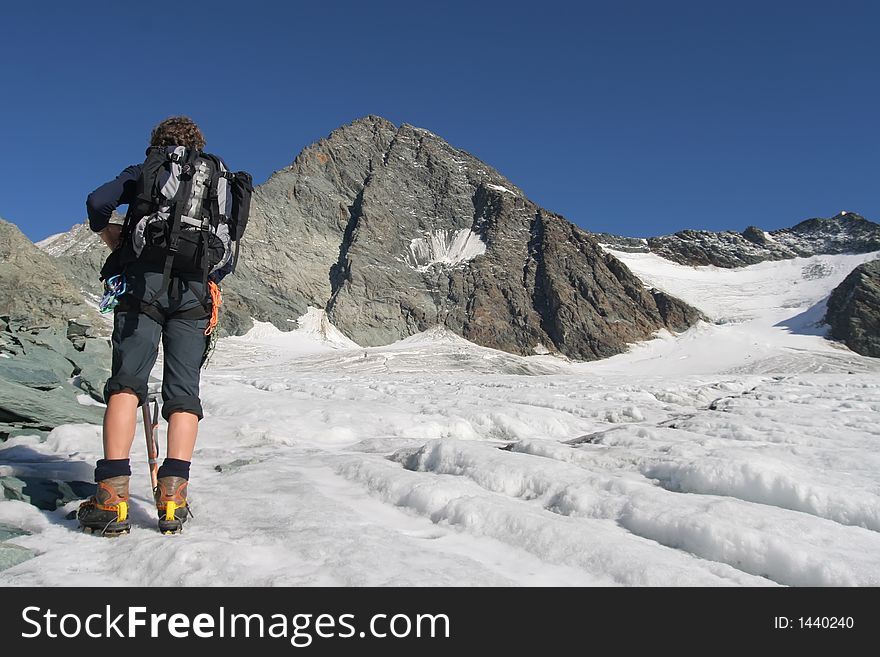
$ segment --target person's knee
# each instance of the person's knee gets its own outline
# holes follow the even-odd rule
[[[138,405],[142,405],[147,401],[148,393],[148,383],[134,377],[122,374],[118,374],[109,378],[105,385],[104,392],[104,396],[105,402],[109,403],[112,396],[120,394],[128,394],[136,396],[138,401]]]
[[[121,389],[111,391],[106,397],[106,402],[108,406],[115,405],[140,405],[140,397],[137,392],[129,388],[119,388]]]
[[[168,421],[172,413],[181,412],[185,412],[190,413],[196,416],[199,421],[203,418],[203,409],[199,397],[195,396],[177,396],[166,400],[163,405],[162,412],[163,418]]]

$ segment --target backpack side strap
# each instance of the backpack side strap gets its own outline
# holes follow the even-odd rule
[[[212,315],[212,308],[204,305],[196,306],[185,310],[167,314],[160,309],[156,304],[138,300],[129,295],[120,298],[117,308],[119,312],[136,312],[143,314],[152,319],[163,327],[168,319],[201,320],[210,318]]]

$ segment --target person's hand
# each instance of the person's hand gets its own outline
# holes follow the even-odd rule
[[[102,240],[110,249],[115,251],[121,244],[122,230],[122,226],[118,224],[108,224],[99,234]]]

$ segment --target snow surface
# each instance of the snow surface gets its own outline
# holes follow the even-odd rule
[[[312,308],[290,334],[260,323],[246,336],[223,340],[203,378],[204,418],[193,465],[191,496],[195,517],[181,535],[165,537],[156,532],[140,428],[135,443],[131,535],[112,540],[81,534],[65,515],[77,502],[50,513],[17,501],[0,501],[0,523],[31,532],[6,540],[38,555],[0,572],[0,585],[624,585],[771,586],[880,585],[880,363],[824,339],[816,323],[828,292],[856,265],[877,255],[817,257],[730,270],[675,265],[650,254],[617,253],[646,283],[679,295],[703,311],[709,320],[680,335],[663,334],[612,359],[578,364],[553,355],[521,357],[479,347],[439,327],[385,347],[357,348]],[[0,473],[87,481],[102,447],[100,426],[66,424],[43,440],[23,435],[0,445]]]
[[[411,267],[422,272],[429,270],[433,265],[448,266],[453,266],[473,259],[486,252],[486,245],[479,235],[468,229],[453,231],[441,229],[431,231],[426,237],[411,240],[406,260]]]
[[[696,267],[680,265],[651,253],[634,253],[608,250],[622,261],[648,286],[663,290],[698,308],[708,319],[678,337],[661,331],[659,339],[635,345],[630,352],[592,365],[591,370],[630,372],[636,360],[640,372],[666,375],[722,372],[771,373],[863,371],[874,367],[875,359],[859,358],[840,344],[824,339],[827,327],[820,323],[825,315],[827,296],[858,265],[876,259],[880,252],[855,255],[825,255],[763,263],[734,269],[705,266]]]

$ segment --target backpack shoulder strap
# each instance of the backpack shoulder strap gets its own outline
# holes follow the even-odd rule
[[[191,195],[194,164],[200,154],[197,150],[177,147],[169,150],[166,157],[172,161],[171,174],[160,190],[161,197],[171,204],[168,237],[169,241],[168,250],[163,270],[163,279],[156,293],[149,301],[145,301],[146,306],[152,304],[159,295],[169,286],[174,260],[178,250],[180,235],[181,218],[186,200]]]
[[[242,171],[233,173],[228,168],[223,160],[218,156],[202,152],[202,157],[210,159],[213,164],[213,176],[211,184],[211,204],[213,216],[219,221],[225,221],[229,226],[230,239],[235,242],[235,250],[232,262],[232,271],[234,273],[238,258],[241,239],[244,233],[248,220],[251,195],[253,191],[252,177],[249,173]]]
[[[146,158],[141,167],[141,172],[136,184],[136,193],[134,201],[130,203],[124,224],[124,236],[128,237],[133,227],[141,217],[148,215],[159,209],[160,205],[171,199],[179,186],[180,164],[183,154],[180,148],[154,146],[146,149]]]
[[[202,153],[201,156],[210,162],[212,166],[212,171],[209,189],[209,205],[212,218],[215,222],[226,222],[229,218],[231,213],[228,180],[229,173],[225,164],[221,158],[215,155],[207,153]]]

